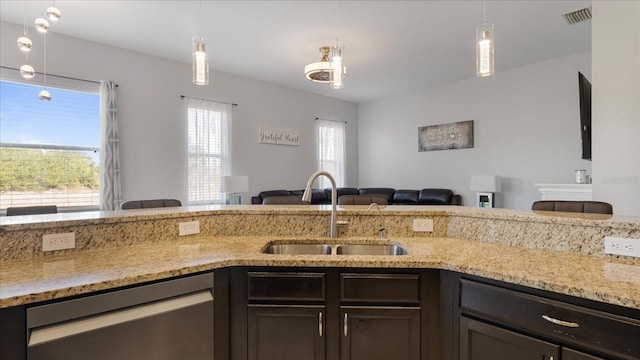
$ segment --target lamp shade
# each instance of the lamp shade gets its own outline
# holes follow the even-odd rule
[[[223,176],[223,193],[244,193],[249,191],[248,176]]]
[[[501,181],[500,177],[493,175],[473,175],[471,178],[471,183],[470,190],[478,192],[489,192],[493,193],[501,191]]]

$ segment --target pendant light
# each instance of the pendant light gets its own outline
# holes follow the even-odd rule
[[[17,43],[18,47],[21,51],[26,53],[26,63],[20,67],[20,74],[23,78],[28,79],[32,79],[35,75],[35,69],[28,64],[28,56],[33,44],[28,36],[27,15],[27,1],[25,0],[24,5],[23,31],[23,35],[17,39]]]
[[[208,85],[209,81],[209,72],[208,59],[206,51],[206,39],[199,37],[193,37],[193,83],[197,85]]]
[[[39,92],[38,97],[41,101],[50,101],[52,97],[50,93],[47,89],[47,70],[46,63],[47,65],[46,56],[47,47],[46,44],[47,44],[46,37],[46,32],[43,37],[44,49],[44,70],[43,74],[44,78],[44,88]]]
[[[35,27],[38,31],[42,33],[46,33],[48,31],[49,27],[50,26],[48,21],[45,19],[41,17],[37,18],[36,18],[34,22]]]
[[[336,46],[332,48],[331,61],[330,84],[331,89],[340,89],[344,87],[344,78],[346,69],[344,65],[344,46],[340,46],[336,37]]]
[[[53,0],[53,5],[47,9],[47,15],[50,21],[57,22],[61,17],[61,13],[59,9],[55,7],[55,0]]]
[[[207,42],[205,38],[198,36],[192,38],[192,80],[195,85],[209,85],[209,66],[207,52],[206,53]],[[202,31],[202,1],[200,1],[200,31]]]
[[[495,73],[495,62],[494,51],[495,47],[494,30],[494,24],[486,22],[486,0],[483,3],[483,23],[476,27],[476,75],[479,77],[484,77],[489,76]]]
[[[331,61],[330,84],[331,89],[342,89],[344,86],[344,77],[346,74],[346,68],[344,65],[344,46],[340,46],[338,39],[338,1],[336,0],[335,3],[335,14],[334,18],[336,22],[336,42],[335,46],[331,50]]]

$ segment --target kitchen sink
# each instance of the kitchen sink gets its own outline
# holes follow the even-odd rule
[[[396,244],[382,244],[378,243],[372,244],[319,244],[297,243],[282,243],[280,244],[270,244],[261,251],[264,253],[270,254],[293,255],[380,255],[395,256],[408,254],[408,250],[403,246]]]
[[[399,245],[391,244],[350,244],[346,245],[341,245],[337,246],[336,251],[336,255],[404,255],[408,254],[407,249]]]
[[[286,254],[299,255],[303,254],[318,255],[329,255],[332,253],[332,249],[330,245],[322,244],[271,244],[263,250],[264,253],[275,254]]]

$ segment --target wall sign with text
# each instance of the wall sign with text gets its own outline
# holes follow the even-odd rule
[[[418,128],[418,148],[419,152],[440,150],[474,148],[473,120],[466,121],[428,126]]]
[[[282,145],[299,146],[300,142],[300,136],[298,130],[285,129],[279,129],[259,128],[258,141],[260,143]]]

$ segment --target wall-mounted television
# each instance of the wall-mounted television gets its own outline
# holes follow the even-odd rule
[[[591,127],[592,129],[591,120],[591,84],[588,80],[582,73],[578,72],[579,95],[580,107],[581,142],[582,144],[582,159],[591,160]]]

